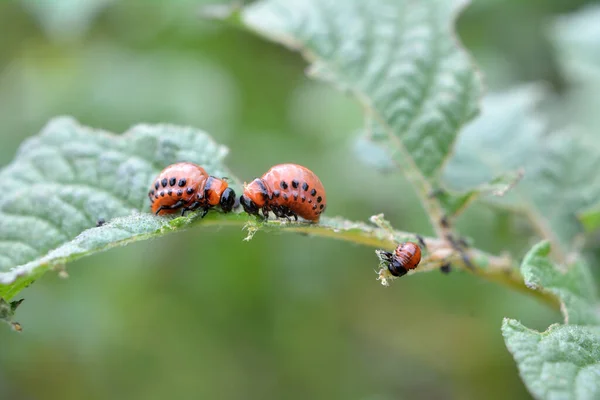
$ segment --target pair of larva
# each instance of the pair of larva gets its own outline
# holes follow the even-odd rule
[[[272,211],[278,218],[302,218],[317,223],[326,206],[326,196],[324,187],[318,177],[307,168],[296,164],[280,164],[273,167],[262,176],[245,185],[244,192],[240,198],[240,203],[247,213],[258,215],[260,210],[265,218]],[[158,215],[171,214],[181,211],[182,215],[187,211],[202,209],[202,217],[213,207],[219,206],[223,212],[230,212],[235,202],[236,195],[225,180],[209,175],[202,167],[192,163],[183,162],[168,166],[159,174],[149,192],[152,212]]]

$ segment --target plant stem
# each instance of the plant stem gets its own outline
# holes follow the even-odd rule
[[[322,217],[319,224],[273,220],[263,221],[243,213],[210,213],[204,218],[199,218],[200,213],[193,213],[189,216],[172,219],[159,219],[162,225],[160,229],[143,231],[120,240],[97,246],[83,241],[79,244],[78,251],[46,258],[40,265],[21,266],[14,280],[0,286],[0,295],[7,301],[49,269],[62,270],[67,263],[97,252],[139,241],[166,235],[176,230],[186,229],[195,226],[211,227],[233,226],[242,227],[248,231],[247,241],[259,230],[278,232],[286,231],[341,240],[370,247],[375,249],[392,250],[400,243],[408,241],[419,242],[419,235],[412,233],[394,230],[389,223],[383,219],[383,214],[371,217],[372,224],[350,221],[340,218],[330,218]],[[559,309],[559,299],[550,293],[529,289],[525,284],[516,264],[510,257],[495,256],[471,247],[458,249],[445,238],[425,238],[424,256],[418,268],[409,273],[417,273],[438,270],[442,265],[450,263],[454,266],[487,280],[498,283],[537,298],[554,308]],[[123,221],[116,220],[103,225],[103,229],[114,229],[113,223],[118,230]]]
[[[415,272],[425,272],[439,269],[441,265],[449,263],[458,268],[487,280],[506,286],[512,289],[534,297],[556,310],[560,310],[560,302],[558,298],[549,292],[534,290],[527,287],[515,261],[507,256],[496,256],[474,248],[468,248],[463,252],[469,259],[464,259],[462,254],[452,247],[447,240],[435,238],[423,237],[427,250],[427,255]],[[392,250],[402,241],[417,241],[415,234],[401,231],[393,231],[359,222],[354,222],[338,218],[327,218],[323,217],[320,223],[316,224],[270,220],[264,222],[250,220],[244,227],[249,230],[248,240],[259,230],[270,231],[284,231],[300,233],[346,241],[379,249]]]

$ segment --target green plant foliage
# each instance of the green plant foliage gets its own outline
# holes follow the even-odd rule
[[[567,324],[592,325],[600,325],[600,317],[595,289],[589,269],[583,260],[577,260],[570,265],[561,268],[550,259],[550,243],[545,241],[538,244],[531,249],[524,259],[521,268],[525,282],[529,287],[540,290],[551,291],[561,299],[563,313]]]
[[[600,203],[593,206],[578,213],[578,218],[582,224],[586,232],[592,232],[596,230],[600,227]]]
[[[8,323],[12,326],[15,331],[21,331],[22,329],[19,323],[13,321],[14,314],[19,305],[22,303],[23,299],[15,301],[10,302],[6,302],[3,298],[0,297],[0,321],[4,321]]]
[[[600,39],[600,29],[598,23],[600,16],[600,6],[596,5],[590,5],[572,14],[559,17],[554,22],[548,32],[550,37],[554,43],[558,53],[558,60],[565,72],[571,79],[582,82],[587,82],[600,79],[600,53],[598,50],[598,42]]]
[[[162,168],[179,160],[199,163],[215,176],[228,176],[238,195],[242,186],[223,164],[228,150],[200,130],[168,125],[138,125],[122,135],[89,129],[66,117],[54,119],[40,133],[23,143],[13,162],[0,171],[0,177],[12,195],[0,197],[0,320],[21,331],[13,316],[22,299],[14,300],[20,291],[49,270],[64,272],[65,264],[82,257],[130,243],[158,237],[193,226],[236,226],[245,229],[247,242],[259,232],[292,232],[374,247],[378,256],[407,240],[424,243],[422,262],[411,274],[437,270],[448,265],[532,295],[563,312],[566,321],[539,334],[513,319],[505,319],[501,330],[528,390],[538,399],[595,399],[600,397],[600,308],[589,269],[576,245],[583,234],[600,226],[600,148],[589,135],[572,130],[552,130],[538,109],[548,92],[535,84],[485,96],[479,116],[482,83],[479,73],[454,33],[455,21],[466,0],[346,0],[261,0],[241,8],[211,8],[211,17],[224,19],[301,53],[310,64],[307,74],[355,97],[363,107],[365,123],[353,148],[365,165],[381,172],[401,171],[413,186],[432,223],[436,238],[396,230],[381,214],[370,217],[370,223],[349,221],[341,217],[323,217],[319,224],[281,220],[261,220],[236,211],[227,215],[213,211],[201,220],[195,212],[183,217],[156,217],[149,212],[148,187]],[[528,251],[519,270],[510,255],[494,256],[478,249],[456,231],[452,220],[483,194],[492,205],[522,213],[544,240]],[[597,9],[590,9],[578,16],[567,17],[552,26],[560,56],[572,62],[558,61],[572,80],[597,76],[598,61],[593,40],[581,40],[581,30],[597,39]],[[53,38],[81,37],[97,14],[114,1],[90,0],[82,3],[78,14],[72,6],[43,5],[23,0]],[[387,268],[388,258],[380,258],[379,278],[386,286],[393,278]],[[185,1],[175,9],[165,2],[165,12],[196,6],[194,1]],[[196,115],[196,102],[182,101],[187,114]],[[131,72],[141,68],[137,54],[132,53]],[[187,86],[197,68],[186,66],[191,75],[178,81]],[[224,113],[227,104],[214,103],[215,110]]]
[[[594,286],[587,266],[582,260],[578,260],[563,270],[550,259],[550,244],[546,241],[535,245],[523,260],[522,271],[527,286],[540,290],[552,292],[560,298],[566,325],[553,325],[546,332],[540,333],[527,328],[516,320],[505,319],[502,326],[503,335],[507,346],[516,360],[521,376],[532,394],[541,399],[563,398],[568,399],[596,399],[600,394],[600,312]]]
[[[453,148],[459,129],[476,114],[480,84],[474,69],[450,33],[458,2],[378,2],[366,4],[358,1],[349,2],[340,8],[330,1],[291,1],[265,0],[243,10],[235,19],[261,35],[301,52],[311,64],[309,75],[326,81],[355,95],[363,105],[366,113],[366,133],[355,148],[370,165],[382,171],[392,169],[386,155],[410,177],[418,192],[430,191],[429,198],[436,198],[449,216],[456,215],[484,190],[501,196],[525,174],[523,184],[505,198],[494,198],[494,203],[523,211],[543,236],[552,242],[557,258],[565,262],[574,240],[582,231],[575,214],[595,203],[600,196],[600,183],[597,172],[600,168],[598,151],[586,141],[585,135],[557,133],[547,134],[546,122],[536,115],[535,108],[544,92],[538,87],[526,87],[486,98],[483,114],[458,138],[455,153],[444,172],[444,182],[461,194],[455,194],[438,188],[437,177]],[[550,243],[543,243],[533,248],[523,263],[522,272],[528,286],[552,293],[561,299],[563,311],[569,323],[588,325],[598,323],[597,301],[589,282],[589,268],[579,260],[562,273],[548,257]],[[539,384],[533,383],[528,366],[536,349],[527,354],[514,351],[513,338],[505,323],[504,335],[530,390],[537,396],[550,399],[554,382],[542,379]],[[588,383],[593,371],[583,379],[582,385],[594,393],[595,389]],[[569,373],[559,365],[556,374]],[[591,335],[590,344],[597,343],[597,337]],[[597,363],[597,350],[590,359]],[[430,215],[435,207],[426,207]]]
[[[172,220],[139,213],[149,210],[148,190],[152,181],[162,168],[172,163],[185,160],[202,164],[210,174],[230,177],[233,188],[239,190],[236,180],[221,163],[228,149],[215,143],[208,135],[195,129],[163,125],[139,125],[122,135],[116,135],[83,127],[71,118],[52,119],[40,134],[23,143],[14,161],[0,171],[0,178],[10,187],[14,188],[12,196],[4,196],[0,201],[0,296],[8,300],[47,269],[83,255],[142,238],[146,238],[189,223],[194,216]],[[103,226],[96,226],[101,219],[109,222]]]
[[[482,115],[466,128],[457,143],[455,156],[449,161],[443,177],[448,185],[459,190],[488,181],[492,177],[507,169],[525,168],[524,180],[503,198],[488,198],[496,204],[523,211],[544,238],[550,239],[555,250],[565,253],[577,235],[584,231],[576,216],[577,212],[595,203],[600,195],[600,177],[596,172],[600,167],[600,149],[588,142],[587,137],[576,132],[554,132],[547,135],[545,121],[537,115],[534,109],[544,93],[538,86],[527,86],[488,96],[484,101]]]
[[[0,178],[17,188],[14,197],[0,198],[0,233],[0,298],[8,301],[48,270],[62,271],[67,263],[94,253],[137,241],[161,236],[173,231],[184,229],[199,221],[195,212],[183,217],[168,218],[153,216],[149,211],[148,189],[157,173],[168,164],[183,160],[195,162],[204,166],[210,174],[229,177],[232,187],[241,194],[240,182],[221,164],[228,150],[217,144],[203,132],[192,129],[167,125],[139,125],[120,136],[83,127],[71,118],[63,117],[50,121],[40,134],[23,143],[14,161],[0,172]],[[289,231],[350,241],[367,245],[392,249],[396,243],[408,240],[417,241],[414,234],[396,231],[389,227],[349,221],[342,218],[322,218],[320,224],[249,220],[245,214],[228,214],[211,213],[201,221],[203,225],[245,225],[250,239],[258,230],[273,231]],[[12,312],[3,314],[6,321],[12,318]],[[486,265],[488,256],[482,253],[481,260]],[[98,220],[107,221],[98,227]]]
[[[539,399],[565,399],[592,400],[600,398],[600,328],[594,326],[552,325],[546,332],[540,333],[527,328],[517,321],[512,319],[504,319],[502,326],[502,331],[508,348],[517,362],[521,377],[532,394]]]
[[[369,4],[359,0],[348,1],[340,8],[338,2],[314,0],[280,1],[275,0],[256,3],[242,11],[241,20],[246,26],[273,40],[300,51],[311,63],[309,75],[329,82],[342,90],[351,92],[360,100],[370,118],[372,137],[376,137],[379,143],[391,150],[392,156],[401,166],[413,170],[427,179],[435,179],[452,148],[460,127],[476,114],[481,85],[477,74],[467,55],[458,45],[456,40],[450,33],[453,20],[463,1],[404,2],[382,1]]]
[[[309,1],[285,2],[275,0],[260,2],[241,11],[240,19],[246,26],[271,39],[301,52],[312,63],[308,75],[325,81],[356,96],[365,109],[365,133],[357,139],[355,150],[362,161],[384,172],[391,170],[394,165],[402,170],[425,197],[439,188],[438,178],[446,159],[450,156],[460,128],[476,114],[482,87],[477,71],[455,38],[452,25],[464,1],[402,2],[384,1],[367,6],[363,1],[350,1],[341,9],[332,1]],[[520,171],[502,172],[490,177],[490,182],[468,188],[462,193],[443,192],[442,196],[429,198],[428,202],[438,202],[448,216],[455,216],[477,197],[487,194],[502,195],[521,178]]]

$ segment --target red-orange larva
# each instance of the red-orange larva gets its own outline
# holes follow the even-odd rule
[[[421,249],[418,244],[411,242],[406,242],[398,245],[393,253],[387,252],[380,252],[380,255],[386,259],[389,272],[394,276],[399,277],[405,275],[409,270],[414,269],[419,265],[421,258]]]
[[[258,215],[260,209],[266,219],[270,210],[279,218],[287,218],[292,217],[297,220],[298,216],[313,222],[318,222],[321,214],[326,210],[326,194],[323,185],[317,176],[307,168],[296,164],[280,164],[274,166],[261,177],[254,180],[249,184],[245,186],[244,192],[240,199],[240,203],[248,214]]]
[[[219,205],[224,212],[228,212],[232,210],[236,195],[224,180],[211,176],[201,167],[195,164],[187,162],[181,162],[166,167],[156,179],[148,194],[151,201],[151,208],[153,213],[160,215],[176,213],[180,210],[182,215],[187,211],[192,211],[200,208],[204,209],[200,217],[204,217],[210,208]]]

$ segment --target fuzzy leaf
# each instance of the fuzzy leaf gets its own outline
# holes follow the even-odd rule
[[[15,301],[10,302],[6,302],[3,298],[0,297],[0,321],[4,321],[13,327],[13,329],[19,332],[22,330],[21,326],[18,322],[14,322],[13,319],[16,310],[19,306],[22,303],[23,299]]]
[[[439,193],[435,194],[446,211],[446,215],[451,216],[456,216],[462,212],[469,204],[480,197],[489,196],[486,198],[502,197],[508,193],[523,177],[524,171],[521,169],[504,173],[494,177],[489,181],[478,185],[463,192],[454,192],[443,189],[439,190]]]
[[[600,196],[600,176],[596,173],[600,168],[599,148],[586,142],[586,137],[574,131],[555,132],[550,134],[545,133],[545,121],[536,114],[534,109],[544,93],[539,87],[526,86],[500,94],[489,95],[484,101],[481,115],[467,127],[458,140],[454,157],[450,160],[444,174],[446,184],[456,190],[462,190],[489,181],[492,177],[509,169],[524,168],[525,175],[522,182],[503,198],[488,198],[496,204],[523,210],[545,238],[552,240],[554,246],[559,246],[564,250],[568,248],[575,237],[582,232],[582,227],[577,218],[577,213],[597,201]]]
[[[571,265],[562,269],[549,258],[550,250],[550,242],[544,241],[533,247],[524,258],[521,269],[526,285],[532,288],[551,292],[557,296],[561,301],[566,323],[584,325],[600,325],[600,312],[593,279],[587,266],[583,260],[578,260]]]
[[[502,330],[506,344],[516,361],[522,378],[532,394],[538,399],[596,399],[600,397],[600,311],[592,278],[587,267],[583,261],[579,260],[567,267],[561,267],[553,263],[549,257],[551,244],[545,241],[534,246],[524,258],[521,269],[526,285],[531,288],[553,293],[560,299],[562,311],[567,325],[553,325],[546,332],[540,333],[527,328],[517,321],[509,319],[504,320]]]
[[[527,387],[536,399],[592,400],[600,398],[600,328],[587,326],[559,325],[553,325],[545,332],[541,333],[528,329],[519,322],[512,319],[504,319],[502,327],[503,335],[507,346],[517,363],[520,374]]]
[[[457,13],[465,1],[434,0],[418,2],[410,1],[382,0],[367,2],[360,0],[337,1],[331,0],[264,0],[246,7],[239,16],[243,24],[270,39],[302,52],[311,63],[309,75],[329,82],[342,90],[352,92],[364,105],[369,121],[384,133],[384,139],[397,165],[416,171],[421,179],[434,180],[449,154],[461,126],[476,114],[478,98],[480,94],[480,81],[467,55],[458,45],[452,27]]]
[[[13,162],[0,171],[0,178],[11,191],[11,196],[0,197],[0,296],[9,299],[47,269],[78,257],[134,240],[151,237],[191,221],[194,216],[172,220],[146,214],[149,210],[148,189],[153,179],[165,166],[178,161],[190,161],[203,165],[212,175],[233,177],[221,163],[228,149],[216,143],[205,133],[194,129],[167,125],[139,125],[122,135],[116,135],[83,127],[71,118],[64,117],[51,120],[39,135],[31,138],[23,143]],[[97,229],[97,221],[101,219],[111,222]]]
[[[549,33],[553,41],[559,57],[557,59],[568,76],[575,81],[584,82],[591,80],[600,80],[600,49],[598,45],[600,38],[600,5],[591,5],[581,9],[574,13],[556,18]]]
[[[591,232],[597,230],[600,226],[600,204],[596,204],[582,211],[577,215],[584,228],[586,232]]]

